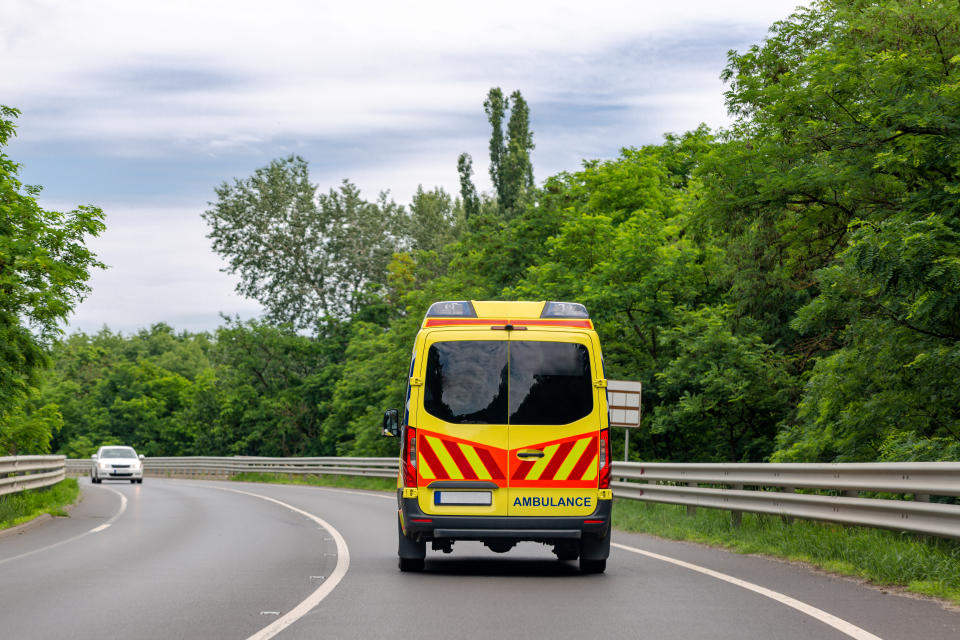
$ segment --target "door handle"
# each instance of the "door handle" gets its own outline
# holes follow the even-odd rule
[[[518,458],[542,458],[546,454],[541,450],[521,450],[516,453]]]

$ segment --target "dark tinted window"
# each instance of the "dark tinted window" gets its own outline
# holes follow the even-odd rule
[[[126,447],[128,448],[106,448],[101,451],[100,458],[137,458],[137,455],[132,448]]]
[[[510,387],[509,404],[511,424],[567,424],[584,417],[593,411],[592,379],[587,348],[583,345],[557,342],[510,341]]]
[[[435,343],[430,348],[427,356],[424,395],[424,406],[427,412],[448,422],[463,423],[505,424],[509,422],[515,424],[567,424],[589,415],[593,408],[592,378],[587,348],[580,344],[528,341],[453,341]],[[508,397],[508,351],[509,355],[509,402]]]
[[[429,350],[426,365],[424,408],[432,415],[451,423],[505,424],[507,420],[507,361],[508,343],[504,341],[453,341],[434,343]]]

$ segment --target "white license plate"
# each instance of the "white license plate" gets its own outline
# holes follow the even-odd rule
[[[490,491],[434,491],[434,503],[437,505],[474,505],[489,506],[492,502],[492,495]]]

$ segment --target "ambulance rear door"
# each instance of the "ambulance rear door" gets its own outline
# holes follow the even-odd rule
[[[422,396],[415,404],[418,454],[418,502],[423,513],[439,515],[507,516],[507,427],[506,423],[507,389],[508,333],[476,328],[437,329],[427,334],[413,382]]]
[[[531,331],[510,331],[509,386],[510,390],[508,452],[509,474],[508,513],[512,516],[579,516],[592,514],[597,506],[599,436],[604,408],[599,396],[603,391],[596,383],[603,378],[599,361],[599,347],[590,332]]]

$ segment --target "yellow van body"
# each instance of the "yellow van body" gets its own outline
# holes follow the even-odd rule
[[[603,572],[609,551],[610,516],[608,412],[600,342],[585,308],[577,303],[538,302],[456,301],[432,304],[416,338],[411,360],[406,403],[399,425],[401,456],[398,483],[398,526],[400,567],[404,570],[422,570],[428,541],[433,549],[449,552],[456,540],[479,540],[495,552],[507,551],[520,541],[531,540],[549,544],[561,560],[579,559],[582,572]]]

